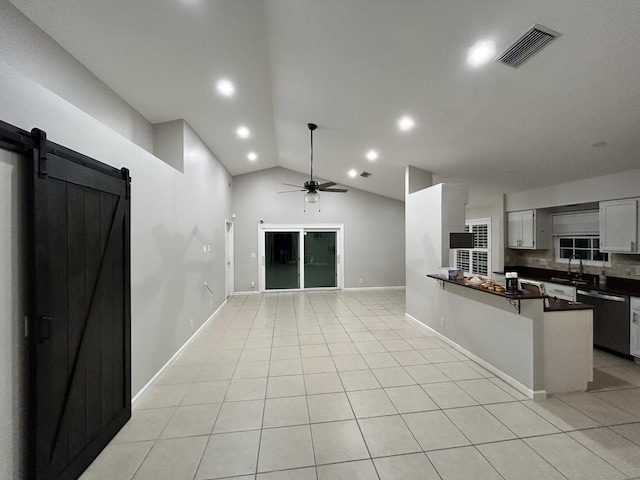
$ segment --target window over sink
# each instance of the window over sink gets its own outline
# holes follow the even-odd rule
[[[559,236],[555,238],[555,250],[556,262],[561,263],[568,263],[570,257],[575,255],[581,258],[584,265],[597,266],[610,266],[610,259],[608,253],[600,251],[600,240],[598,236]]]

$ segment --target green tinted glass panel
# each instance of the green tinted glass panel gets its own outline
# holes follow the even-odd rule
[[[278,289],[295,289],[300,288],[299,279],[299,232],[265,232],[265,284],[267,290]]]
[[[336,232],[305,232],[304,237],[304,288],[337,287],[336,239]]]

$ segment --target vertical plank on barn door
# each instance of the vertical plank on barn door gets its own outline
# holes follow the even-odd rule
[[[86,271],[97,272],[100,265],[101,254],[100,211],[100,192],[92,189],[86,189],[85,194],[86,203],[85,208],[87,223],[85,242],[86,246]],[[87,405],[87,437],[92,438],[98,434],[102,428],[101,403],[101,392],[99,371],[101,362],[100,355],[91,355],[85,367],[87,383],[86,387]],[[95,352],[99,352],[100,340],[98,329],[89,329],[86,334],[89,349]],[[87,292],[91,292],[95,283],[95,278],[86,278],[86,286]]]
[[[72,184],[67,184],[67,238],[68,278],[69,324],[69,362],[66,370],[71,373],[73,353],[79,349],[82,336],[84,315],[87,309],[88,303],[86,290],[87,286],[86,263],[86,245],[84,240],[86,229],[85,204],[85,188]],[[86,443],[87,433],[87,418],[84,413],[87,404],[86,397],[80,397],[73,418],[73,422],[76,427],[70,432],[69,441],[69,455],[73,458],[80,452]],[[86,388],[86,369],[82,368],[77,371],[78,382],[82,388]]]
[[[110,257],[105,258],[101,272],[102,288],[99,307],[100,329],[100,344],[99,348],[101,361],[101,411],[102,427],[106,426],[112,417],[114,408],[113,395],[114,378],[113,365],[114,348],[113,344],[114,318],[114,295],[117,290],[114,286],[114,278],[115,254],[107,250],[107,243],[109,236],[109,229],[118,227],[118,225],[112,225],[116,199],[110,193],[100,192],[100,221],[102,246],[101,250]]]

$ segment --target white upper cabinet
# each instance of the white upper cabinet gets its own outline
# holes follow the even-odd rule
[[[638,253],[638,199],[627,199],[625,200],[619,200],[600,202],[599,208],[600,228],[600,251],[622,253]]]
[[[508,238],[507,247],[517,249],[542,249],[550,247],[550,222],[549,215],[539,210],[524,210],[526,211],[510,212],[507,215]]]

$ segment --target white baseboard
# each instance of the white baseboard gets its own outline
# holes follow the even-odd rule
[[[135,395],[132,399],[132,408],[135,408],[140,401],[151,387],[154,386],[159,377],[175,362],[184,351],[197,337],[201,332],[218,314],[227,302],[226,298],[225,300],[211,315],[203,324],[178,350],[160,369]]]
[[[283,293],[297,293],[325,291],[329,292],[352,291],[364,291],[387,290],[403,290],[407,287],[403,286],[381,286],[379,287],[346,287],[342,289],[330,289],[324,290],[320,289],[306,290],[287,290]],[[269,291],[262,292],[256,291],[234,292],[232,296],[264,294],[281,293],[281,292],[277,290]]]
[[[511,386],[533,400],[542,400],[548,397],[545,390],[532,390],[521,383],[509,375],[489,363],[478,357],[474,354],[427,325],[421,322],[406,312],[405,317],[434,335],[445,342],[464,355],[468,357],[495,375],[503,380]]]
[[[403,286],[384,286],[382,287],[347,287],[343,288],[343,291],[360,291],[391,290],[403,290],[407,287]]]

